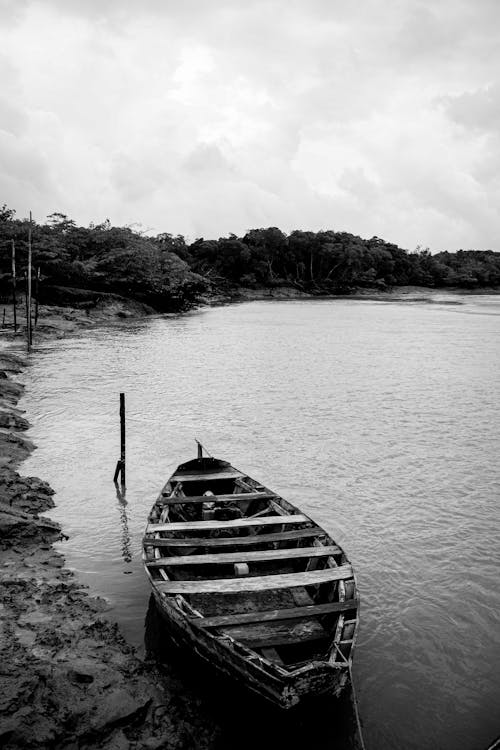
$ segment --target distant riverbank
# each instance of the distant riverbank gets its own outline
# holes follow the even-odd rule
[[[386,290],[359,288],[349,294],[337,295],[311,294],[289,286],[279,286],[272,288],[258,288],[236,287],[226,292],[200,296],[195,303],[191,304],[191,309],[202,306],[215,306],[249,301],[319,299],[340,299],[368,301],[421,303],[460,304],[457,296],[483,296],[487,294],[500,294],[500,288],[487,288],[479,290],[466,290],[457,288],[443,289],[414,286],[399,286]],[[141,302],[115,294],[98,294],[92,303],[60,305],[41,305],[39,309],[39,319],[34,331],[35,338],[60,338],[83,329],[87,329],[104,324],[117,323],[124,320],[164,314]],[[3,317],[3,326],[2,335],[4,339],[19,340],[25,330],[26,319],[24,306],[17,305],[17,336],[13,336],[13,309],[11,304],[5,304],[0,309],[0,313]]]
[[[255,288],[237,287],[226,294],[216,294],[202,298],[205,303],[213,305],[232,302],[264,300],[326,299],[369,300],[392,302],[441,302],[449,300],[451,304],[457,295],[471,295],[500,294],[500,288],[489,288],[473,290],[466,290],[459,288],[436,288],[416,286],[397,286],[384,290],[373,288],[358,288],[347,294],[325,294],[321,292],[314,293],[303,291],[294,287],[284,286],[280,286],[272,288]]]

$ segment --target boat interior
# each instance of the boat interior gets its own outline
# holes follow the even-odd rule
[[[145,540],[145,563],[153,583],[161,593],[183,596],[183,606],[192,623],[214,636],[228,636],[285,670],[295,669],[313,660],[323,660],[344,667],[349,663],[357,628],[357,598],[352,569],[344,553],[322,528],[281,497],[225,462],[205,457],[182,464],[166,484],[151,512]]]

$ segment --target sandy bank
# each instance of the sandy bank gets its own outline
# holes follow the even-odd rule
[[[42,514],[54,506],[53,492],[47,483],[35,477],[21,476],[16,469],[35,447],[25,434],[29,424],[16,405],[24,388],[14,380],[25,364],[23,360],[4,349],[0,353],[0,602],[0,745],[5,748],[107,748],[111,749],[196,748],[210,747],[217,730],[196,703],[181,695],[178,686],[169,681],[168,675],[158,673],[153,664],[140,661],[121,635],[116,625],[107,621],[104,614],[107,606],[103,600],[89,596],[86,590],[64,566],[64,559],[51,544],[62,537],[60,527]],[[77,320],[64,318],[66,322],[79,327]]]

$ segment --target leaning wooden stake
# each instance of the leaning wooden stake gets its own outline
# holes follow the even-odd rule
[[[17,327],[16,304],[16,268],[15,247],[15,243],[14,239],[11,240],[12,248],[12,289],[13,311],[13,315],[14,333],[18,332],[17,331]]]
[[[114,476],[114,482],[117,483],[118,477],[121,474],[120,482],[121,486],[125,488],[125,474],[126,470],[125,449],[125,394],[120,392],[120,431],[121,455],[120,459],[117,463]]]

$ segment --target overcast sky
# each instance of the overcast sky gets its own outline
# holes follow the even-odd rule
[[[55,210],[65,213],[84,225],[109,218],[116,225],[139,223],[147,230],[213,238],[258,227],[344,230],[367,237],[376,235],[412,250],[419,244],[434,250],[468,248],[500,250],[500,0],[489,0],[197,0],[0,0],[0,200],[25,217],[31,208],[38,222]]]

